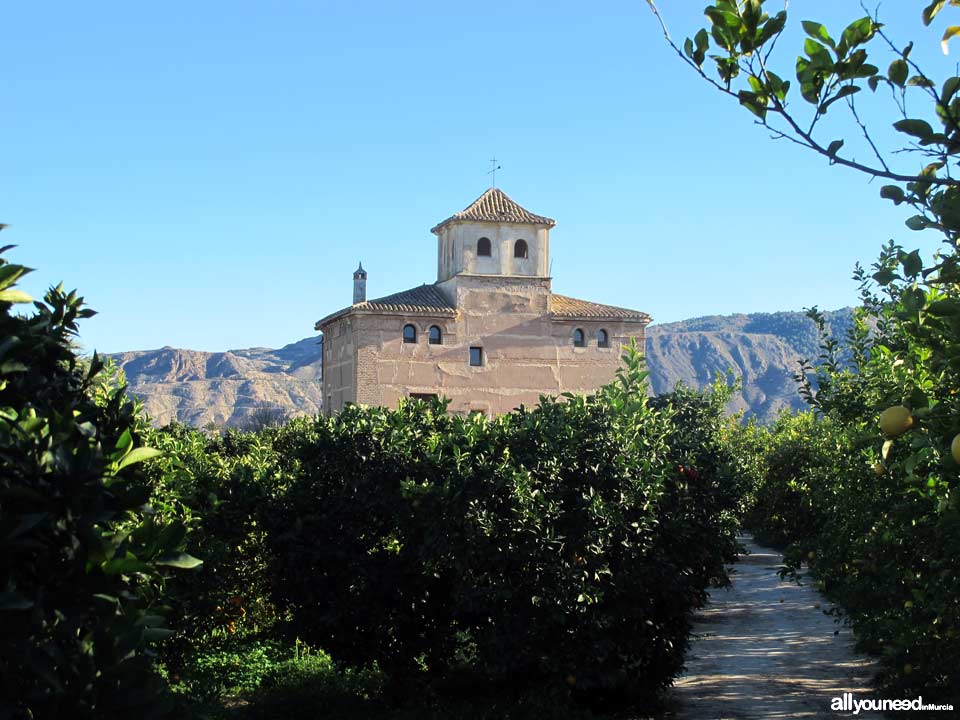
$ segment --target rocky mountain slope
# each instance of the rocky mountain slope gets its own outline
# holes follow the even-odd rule
[[[703,317],[648,328],[646,350],[652,388],[657,393],[669,391],[679,380],[695,388],[710,384],[717,373],[723,374],[730,370],[742,378],[742,388],[731,401],[730,411],[743,411],[765,422],[772,421],[783,407],[798,409],[805,407],[793,378],[802,359],[815,359],[820,353],[816,325],[802,312],[781,312],[744,315]],[[828,331],[842,338],[852,323],[852,309],[825,313]]]
[[[289,416],[318,413],[321,406],[321,363],[319,337],[310,337],[279,349],[255,348],[213,353],[165,347],[157,350],[124,352],[112,355],[125,374],[132,393],[142,398],[148,414],[158,426],[175,420],[201,427],[213,423],[219,426],[242,427],[260,416]]]
[[[158,350],[119,353],[112,356],[126,375],[131,392],[142,398],[152,420],[160,425],[176,420],[201,427],[210,424],[242,427],[259,420],[317,413],[321,405],[321,365],[319,337],[310,337],[276,350],[259,348],[212,353],[164,347]],[[669,391],[678,380],[697,387],[711,383],[715,375],[731,369],[743,378],[743,388],[731,402],[731,411],[743,410],[765,422],[774,418],[781,407],[803,407],[792,378],[801,358],[814,358],[819,353],[815,326],[802,312],[705,317],[649,327],[646,349],[654,392]],[[851,309],[826,314],[832,332],[842,335],[852,322]]]

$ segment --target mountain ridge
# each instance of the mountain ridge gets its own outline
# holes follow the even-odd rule
[[[155,424],[162,425],[175,420],[200,427],[211,425],[238,427],[250,426],[266,413],[274,418],[317,413],[321,408],[321,336],[311,336],[275,349],[261,347],[211,352],[165,346],[154,350],[109,353],[126,376],[130,393],[142,399],[147,413]],[[820,352],[816,325],[802,312],[782,312],[706,316],[648,327],[645,350],[652,389],[656,394],[670,391],[678,381],[701,388],[731,369],[742,378],[742,387],[730,401],[729,409],[770,423],[783,408],[796,409],[805,407],[793,378],[801,360],[815,358]],[[823,313],[828,331],[841,338],[853,324],[852,308]]]

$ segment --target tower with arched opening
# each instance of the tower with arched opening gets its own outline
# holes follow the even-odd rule
[[[549,272],[550,232],[556,221],[526,210],[497,188],[490,188],[468,206],[431,228],[437,242],[437,281],[372,300],[365,300],[366,271],[361,267],[355,276],[354,304],[321,319],[315,327],[323,332],[323,380],[325,411],[337,412],[348,402],[392,407],[403,397],[423,399],[441,395],[450,398],[449,411],[499,413],[537,403],[541,394],[590,393],[614,379],[624,344],[634,340],[643,346],[645,326],[651,321],[646,313],[553,294]]]

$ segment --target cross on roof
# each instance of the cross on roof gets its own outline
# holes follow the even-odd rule
[[[497,164],[496,158],[495,157],[490,160],[491,166],[491,170],[487,172],[488,175],[492,175],[492,180],[491,187],[496,187],[496,171],[500,169],[501,166]]]

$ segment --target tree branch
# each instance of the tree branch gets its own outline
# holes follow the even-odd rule
[[[775,134],[779,138],[784,138],[818,153],[829,159],[831,163],[841,165],[875,177],[906,183],[921,182],[936,186],[959,186],[960,181],[949,177],[944,178],[892,172],[880,156],[871,138],[866,138],[880,161],[881,167],[867,165],[833,154],[813,138],[812,132],[816,119],[811,127],[811,131],[804,131],[795,119],[776,96],[771,94],[769,98],[773,105],[768,110],[780,115],[790,127],[794,135],[787,133],[772,126],[763,118],[757,122]],[[738,94],[709,77],[702,68],[685,55],[681,49],[673,40],[654,0],[647,0],[647,4],[657,20],[668,44],[685,63],[692,68],[705,80],[722,93],[739,100]],[[769,81],[762,56],[758,51],[757,55],[761,66],[765,82],[769,88]],[[927,78],[912,61],[908,61],[922,78]],[[878,30],[877,32],[889,43],[889,39]],[[861,128],[866,134],[866,128],[861,124]]]

